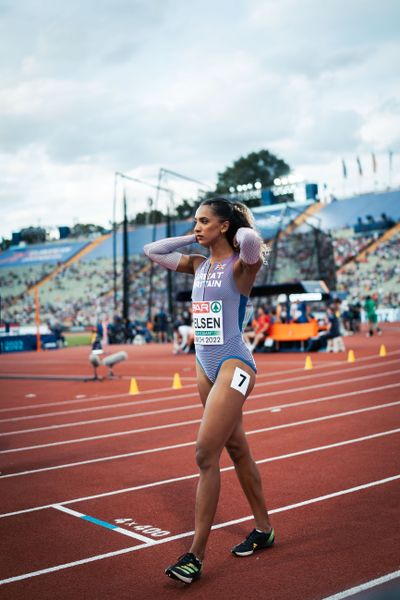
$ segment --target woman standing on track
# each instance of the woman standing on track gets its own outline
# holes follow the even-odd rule
[[[192,294],[193,308],[193,324],[195,335],[197,382],[204,411],[197,438],[196,459],[200,472],[195,509],[195,534],[189,551],[165,571],[168,576],[189,583],[200,577],[206,545],[214,519],[220,492],[220,456],[225,446],[233,462],[237,476],[253,513],[256,527],[245,540],[230,551],[237,556],[248,556],[260,549],[270,547],[274,542],[274,531],[270,524],[258,469],[251,455],[242,424],[242,406],[254,387],[256,368],[254,360],[243,340],[242,326],[249,295],[262,262],[263,242],[255,230],[251,213],[245,205],[220,198],[214,198],[203,202],[196,211],[193,235],[165,239],[146,245],[143,251],[151,260],[168,269],[195,275]],[[210,258],[197,254],[184,255],[175,250],[196,242],[210,250]]]

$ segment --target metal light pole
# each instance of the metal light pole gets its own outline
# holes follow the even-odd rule
[[[167,286],[168,306],[168,310],[171,320],[174,321],[175,312],[173,300],[173,284],[172,271],[168,269],[167,272]],[[168,206],[167,211],[166,233],[168,238],[172,236],[171,221],[170,209]]]
[[[158,181],[154,210],[158,210],[159,192],[165,190],[161,185],[164,176],[168,174],[176,178],[195,183],[205,187],[211,189],[211,186],[191,177],[185,175],[165,168],[159,168]],[[174,314],[173,291],[173,279],[172,274],[168,269],[167,274],[167,281],[168,299],[169,313],[172,319]],[[153,285],[154,265],[152,262],[149,273],[149,284],[148,307],[148,317],[151,321],[152,298],[153,294]],[[172,190],[167,188],[170,195],[170,205],[167,209],[167,236],[171,237],[171,218],[170,209],[173,208],[174,198]],[[156,238],[156,224],[154,220],[152,235],[152,241],[154,242]]]
[[[125,329],[126,330],[128,319],[129,321],[129,259],[128,236],[128,228],[127,205],[125,192],[124,191],[123,207],[124,211],[123,228],[123,313],[122,313]]]
[[[113,228],[113,254],[114,276],[114,303],[115,311],[117,308],[117,296],[116,249],[116,235],[117,231],[116,222],[116,214],[117,178],[119,178],[141,184],[156,190],[157,196],[155,207],[156,210],[160,190],[166,192],[173,196],[171,190],[162,186],[153,184],[144,180],[119,172],[115,172],[114,193],[113,218],[114,227]],[[124,193],[124,248],[123,253],[124,257],[123,274],[123,312],[124,316],[129,313],[128,297],[129,281],[125,281],[126,277],[129,279],[128,267],[129,269],[128,246],[127,219],[126,212],[127,210],[126,197]],[[150,273],[149,298],[149,319],[151,316],[152,289],[153,265],[151,262]],[[156,232],[154,228],[153,233],[153,241]],[[124,263],[128,260],[128,264]],[[160,183],[160,175],[159,180]]]
[[[160,191],[167,191],[170,196],[170,200],[167,209],[166,231],[167,237],[171,237],[172,233],[171,226],[171,210],[174,206],[174,195],[171,189],[165,188],[160,185],[161,177],[160,171],[159,174],[154,211],[157,210]],[[173,294],[172,290],[173,286],[172,272],[167,269],[167,280],[168,308],[170,317],[173,318],[174,313]],[[151,321],[152,316],[151,312],[153,303],[153,292],[154,288],[153,284],[154,268],[154,263],[151,262],[149,273],[149,282],[148,305],[148,320]],[[153,222],[152,239],[153,243],[156,239],[157,225],[154,218]]]
[[[116,238],[117,234],[116,213],[117,186],[117,180],[118,174],[116,171],[114,174],[114,184],[113,207],[113,288],[114,306],[114,310],[117,311],[117,255]]]
[[[211,190],[211,186],[191,177],[185,175],[168,169],[162,168],[160,168],[159,173],[159,183],[161,183],[161,179],[162,179],[164,175],[168,174],[173,176],[173,177],[181,179],[198,184],[205,187]]]

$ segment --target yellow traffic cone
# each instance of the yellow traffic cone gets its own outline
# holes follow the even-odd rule
[[[306,358],[305,362],[305,366],[304,369],[307,370],[311,370],[313,367],[311,357],[308,355]]]
[[[387,355],[387,353],[385,345],[381,344],[383,345],[380,346],[379,357],[386,357]]]
[[[183,387],[179,373],[175,373],[173,378],[172,389],[180,389]]]
[[[134,395],[139,393],[139,391],[137,383],[135,378],[131,378],[129,392],[130,395]]]
[[[348,362],[351,363],[355,362],[355,355],[353,350],[349,350],[348,355]]]

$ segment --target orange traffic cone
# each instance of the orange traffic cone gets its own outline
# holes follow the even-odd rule
[[[379,357],[386,357],[387,355],[387,353],[385,345],[381,344],[383,345],[380,346]]]
[[[183,387],[179,373],[175,373],[173,378],[172,389],[180,389]]]
[[[130,395],[134,395],[139,393],[139,391],[137,383],[135,378],[131,378],[129,392]]]
[[[306,358],[305,362],[305,366],[304,368],[305,370],[309,370],[313,369],[312,361],[310,356],[308,355]]]
[[[354,363],[355,361],[355,355],[353,350],[349,350],[348,355],[348,362],[350,363]]]

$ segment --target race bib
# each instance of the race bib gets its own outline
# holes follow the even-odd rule
[[[222,301],[216,300],[212,301],[192,302],[193,318],[193,325],[195,340],[195,344],[208,345],[221,345],[224,343],[223,332],[223,306]]]
[[[245,396],[250,382],[250,376],[247,372],[243,370],[238,367],[236,367],[233,375],[230,387],[240,392]]]

